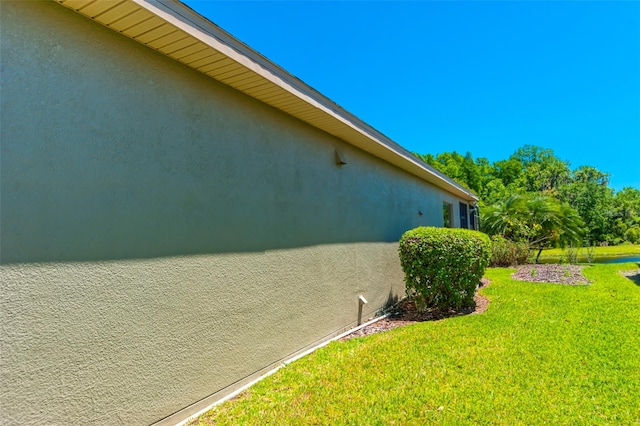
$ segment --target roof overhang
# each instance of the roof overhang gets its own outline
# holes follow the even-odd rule
[[[396,143],[244,44],[211,22],[177,0],[54,0],[66,7],[167,56],[218,81],[341,139],[442,189],[470,202],[479,201],[476,195],[420,160]]]

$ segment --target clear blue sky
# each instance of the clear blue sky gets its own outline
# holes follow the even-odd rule
[[[185,3],[216,24],[412,152],[436,154],[453,150],[494,161],[507,158],[519,147],[529,144],[553,149],[559,158],[570,162],[571,169],[588,164],[612,175],[610,185],[617,191],[628,185],[640,189],[640,1],[512,1],[459,2],[455,1],[404,2],[330,1],[218,1],[190,0]]]

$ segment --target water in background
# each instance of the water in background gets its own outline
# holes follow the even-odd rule
[[[636,262],[640,262],[640,256],[633,256],[631,257],[627,257],[608,259],[604,259],[598,262],[603,263],[617,263]]]

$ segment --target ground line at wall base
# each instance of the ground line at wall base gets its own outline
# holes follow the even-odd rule
[[[345,336],[357,331],[367,326],[375,323],[387,317],[390,314],[385,314],[344,332],[313,347],[282,362],[274,368],[222,398],[216,401],[187,418],[175,424],[175,426],[183,426],[190,421],[195,419],[210,410],[216,406],[233,398],[260,381],[275,373],[280,369],[305,356],[327,345],[331,342],[340,339]]]

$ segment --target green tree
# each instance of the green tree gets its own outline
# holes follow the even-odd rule
[[[571,173],[568,162],[563,161],[556,157],[553,150],[530,145],[526,145],[520,148],[511,156],[510,160],[515,160],[520,162],[523,166],[523,170],[516,181],[518,187],[527,192],[537,192],[556,197],[560,188],[571,181]]]
[[[636,244],[640,244],[640,190],[630,187],[626,187],[616,193],[613,199],[611,215],[613,220],[612,229],[613,238],[624,240]]]
[[[577,211],[568,205],[548,196],[540,195],[524,195],[514,194],[503,201],[485,208],[481,213],[482,230],[490,235],[500,235],[513,241],[526,242],[531,249],[537,249],[536,263],[544,248],[581,242],[583,223]]]
[[[608,174],[604,173],[593,167],[587,166],[581,166],[573,172],[572,182],[563,186],[560,191],[560,198],[575,208],[585,223],[585,238],[593,243],[602,242],[620,243],[622,239],[617,239],[611,234],[612,230],[613,218],[612,214],[613,192],[608,186]]]
[[[481,195],[481,207],[494,204],[499,202],[499,201],[507,199],[512,192],[512,191],[505,187],[501,179],[495,178],[485,183],[483,191]]]
[[[505,160],[496,161],[494,164],[494,172],[495,177],[501,180],[504,187],[506,187],[515,182],[519,179],[524,172],[524,166],[521,161],[517,159],[512,157],[511,159]]]
[[[469,152],[467,152],[462,161],[461,166],[461,172],[470,189],[477,194],[481,193],[483,189],[483,179],[481,171],[478,165],[474,160],[472,154]]]
[[[532,145],[525,145],[517,149],[508,159],[491,162],[485,158],[474,159],[470,152],[463,156],[456,152],[442,153],[435,156],[430,154],[416,155],[428,164],[452,178],[462,185],[478,194],[481,208],[503,202],[515,194],[548,196],[569,204],[575,208],[584,223],[585,235],[589,243],[607,242],[615,245],[623,241],[640,242],[640,212],[639,189],[627,188],[617,194],[609,187],[609,175],[592,166],[583,166],[571,171],[568,162],[557,158],[552,150]]]
[[[425,162],[439,171],[445,174],[463,186],[478,194],[480,193],[482,181],[480,172],[470,153],[465,156],[463,156],[455,152],[447,152],[439,154],[435,157],[430,154],[414,154]]]

